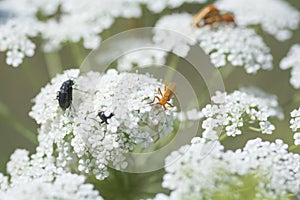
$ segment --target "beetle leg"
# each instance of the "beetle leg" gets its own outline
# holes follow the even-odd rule
[[[160,88],[158,88],[158,92],[163,98],[163,96],[162,92]]]
[[[167,110],[167,107],[166,109],[165,104],[161,105],[163,106],[164,110]]]
[[[153,103],[155,100],[156,98],[159,102],[161,99],[157,96],[156,95],[151,103]]]
[[[168,102],[165,103],[171,107],[173,107],[175,106]]]

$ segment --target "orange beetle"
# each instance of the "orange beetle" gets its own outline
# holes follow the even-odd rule
[[[212,16],[204,20],[204,25],[200,26],[201,27],[205,25],[213,24],[218,22],[222,22],[233,23],[235,24],[235,22],[234,18],[232,14],[227,13],[225,14],[220,15]]]
[[[153,103],[157,98],[158,102],[157,104],[161,105],[164,109],[164,110],[168,109],[166,108],[166,104],[170,106],[170,107],[174,107],[174,105],[172,105],[172,104],[168,102],[172,97],[174,94],[174,92],[176,84],[174,83],[169,83],[168,88],[164,82],[164,92],[163,94],[160,88],[158,88],[158,92],[161,96],[161,98],[157,96],[156,95],[151,103]]]
[[[208,5],[199,11],[194,17],[191,23],[191,25],[196,26],[200,28],[206,25],[210,25],[218,22],[222,22],[235,23],[234,16],[231,14],[230,13],[220,14],[220,11],[213,5]]]
[[[213,5],[209,5],[205,7],[198,12],[193,18],[191,24],[193,26],[199,26],[197,27],[201,26],[198,24],[203,20],[211,16],[218,15],[220,11]]]

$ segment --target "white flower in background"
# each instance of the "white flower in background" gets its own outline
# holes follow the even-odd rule
[[[254,74],[260,69],[267,70],[272,70],[272,61],[273,59],[269,49],[264,43],[261,37],[256,34],[254,30],[245,28],[234,27],[233,25],[224,25],[218,25],[213,28],[207,26],[200,30],[199,45],[206,53],[210,55],[211,61],[216,67],[220,67],[226,65],[227,62],[231,63],[234,66],[243,66],[247,73]]]
[[[165,160],[166,164],[165,167],[166,173],[164,176],[162,186],[167,189],[171,190],[170,195],[159,194],[153,199],[160,200],[165,200],[170,199],[174,200],[187,199],[248,199],[249,195],[253,195],[253,199],[289,199],[288,195],[300,197],[300,155],[287,152],[287,145],[280,140],[277,140],[273,143],[265,142],[260,139],[256,139],[248,141],[244,148],[234,151],[224,151],[224,147],[218,142],[208,141],[202,138],[194,138],[191,145],[187,145],[182,147],[178,150],[171,153]]]
[[[199,33],[196,28],[191,27],[190,23],[192,18],[191,14],[184,13],[182,14],[174,14],[162,17],[161,19],[157,21],[154,31],[153,42],[162,48],[173,52],[179,56],[183,57],[187,56],[191,46],[196,44]]]
[[[300,107],[298,110],[296,109],[291,112],[291,116],[290,125],[291,130],[294,132],[294,144],[296,145],[300,145],[300,135],[299,131],[300,125]]]
[[[280,119],[283,119],[283,114],[279,106],[277,101],[276,96],[267,94],[257,89],[250,88],[246,89],[245,88],[235,91],[230,94],[220,92],[216,92],[216,95],[212,97],[212,104],[208,104],[202,109],[202,113],[204,116],[204,120],[202,124],[203,130],[204,128],[203,137],[214,140],[218,138],[223,132],[228,136],[234,136],[242,134],[245,127],[251,128],[252,126],[256,126],[256,129],[260,131],[264,134],[271,134],[275,128],[273,124],[269,120],[270,117],[276,117]]]
[[[110,55],[106,56],[102,56],[102,57],[114,59],[117,58],[117,66],[118,70],[123,71],[127,71],[136,70],[136,68],[144,68],[164,65],[166,62],[167,53],[165,50],[158,47],[153,43],[150,34],[147,30],[141,30],[138,35],[133,34],[125,39],[120,39],[116,42],[114,50],[110,52]],[[104,61],[104,63],[109,62],[109,59]]]
[[[44,23],[44,24],[41,36],[46,40],[45,49],[47,51],[51,51],[60,48],[61,44],[69,41],[75,43],[79,42],[82,38],[84,47],[88,49],[93,49],[98,47],[101,41],[101,37],[99,35],[103,30],[109,28],[113,23],[115,18],[120,17],[126,18],[139,17],[141,16],[141,10],[138,2],[136,2],[125,0],[101,1],[93,0],[81,1],[67,0],[61,2],[61,8],[62,14],[59,15],[59,20],[55,19],[51,19]]]
[[[14,17],[21,18],[30,18],[32,22],[29,27],[34,28],[39,25],[39,33],[44,40],[44,47],[45,51],[51,51],[59,49],[64,43],[69,42],[77,43],[82,40],[85,48],[89,49],[93,49],[98,47],[101,41],[100,35],[103,30],[109,28],[113,23],[115,18],[121,17],[125,18],[140,17],[142,13],[140,6],[140,2],[127,0],[104,0],[106,1],[88,0],[84,1],[78,0],[63,0],[65,1],[55,0],[50,2],[43,0],[44,1],[33,0],[35,1],[27,0],[7,0],[0,2],[0,6],[11,12]],[[39,19],[42,15],[43,20]]]
[[[291,6],[285,1],[281,0],[264,0],[263,2],[259,0],[250,0],[252,1],[245,0],[241,0],[237,1],[233,0],[218,0],[215,4],[220,10],[232,12],[234,14],[237,24],[243,26],[255,25],[260,24],[263,30],[272,35],[278,40],[283,41],[289,39],[292,35],[292,31],[297,29],[299,22],[300,18],[300,14],[298,10]]]
[[[167,53],[161,50],[149,49],[142,49],[140,50],[132,51],[118,59],[118,69],[121,71],[129,71],[135,68],[135,67],[142,68],[165,65],[164,64],[166,63],[166,59]]]
[[[37,35],[38,31],[37,27],[30,27],[31,21],[23,19],[25,20],[18,19],[20,20],[9,20],[6,24],[0,25],[0,51],[6,52],[6,63],[14,67],[18,67],[22,63],[25,56],[30,57],[34,55],[35,44],[29,39]]]
[[[108,176],[107,165],[119,169],[124,169],[127,165],[124,154],[133,150],[135,146],[139,144],[143,147],[147,147],[156,140],[169,134],[173,129],[174,112],[176,107],[164,111],[161,107],[155,104],[150,104],[156,92],[158,87],[162,87],[162,83],[147,75],[132,73],[119,73],[114,70],[110,70],[105,74],[102,75],[96,72],[90,72],[84,75],[78,76],[79,70],[68,70],[62,75],[58,75],[51,80],[51,84],[46,85],[41,91],[34,100],[35,103],[30,114],[41,126],[38,137],[39,143],[39,150],[42,154],[56,157],[56,166],[72,171],[79,171],[83,173],[91,173],[95,174],[97,179],[103,179]],[[54,99],[63,82],[71,78],[75,81],[73,93],[73,98],[71,107],[64,112],[59,108],[58,101]],[[102,110],[107,118],[107,123],[103,122],[97,114]]]
[[[56,13],[61,2],[61,0],[51,0],[50,2],[46,0],[4,0],[0,2],[0,4],[1,8],[5,10],[9,11],[15,16],[35,18],[38,11],[39,12],[40,11],[43,15],[48,16],[52,15]]]
[[[300,88],[300,45],[298,44],[294,44],[290,49],[287,56],[281,60],[280,64],[280,68],[285,70],[286,69],[292,68],[290,82],[294,88]]]
[[[300,145],[300,133],[298,132],[299,133],[295,133],[293,137],[294,139],[294,144],[296,145]]]
[[[8,181],[8,177],[3,175],[4,174],[0,173],[0,193],[2,190],[6,190],[7,189],[9,185]],[[1,194],[0,196],[1,198]]]
[[[30,200],[28,199],[41,200],[55,199],[66,200],[103,200],[98,191],[93,190],[93,185],[85,183],[85,178],[86,177],[68,173],[61,174],[51,181],[47,181],[42,178],[36,178],[31,180],[27,182],[24,181],[23,183],[16,186],[11,186],[5,190],[1,189],[0,192],[0,199],[7,200],[16,200],[14,199],[23,200]]]
[[[140,0],[140,2],[146,5],[149,10],[155,13],[159,13],[163,11],[164,9],[169,8],[167,9],[172,9],[180,7],[182,4],[186,3],[203,4],[207,2],[207,0],[150,0],[152,1],[144,0]]]
[[[204,117],[202,112],[194,108],[195,109],[193,109],[186,111],[182,111],[178,113],[176,113],[176,116],[179,121],[184,121],[189,120],[191,121],[198,120]]]
[[[185,57],[188,53],[190,46],[197,44],[209,55],[212,63],[216,67],[224,66],[228,63],[234,66],[244,66],[247,72],[252,74],[256,73],[259,69],[269,70],[272,69],[272,61],[273,59],[269,49],[264,43],[261,37],[256,34],[254,30],[235,26],[228,24],[215,24],[212,26],[206,26],[201,28],[193,27],[190,24],[192,20],[192,15],[185,13],[181,14],[174,14],[162,17],[155,26],[159,30],[155,30],[154,41],[158,45],[173,51],[176,54],[180,56]],[[164,31],[159,29],[166,29],[169,31]],[[178,33],[183,35],[182,38]]]

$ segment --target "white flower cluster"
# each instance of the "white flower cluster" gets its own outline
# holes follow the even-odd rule
[[[38,12],[46,16],[50,16],[55,14],[56,13],[61,2],[61,0],[53,0],[50,2],[46,0],[4,0],[0,2],[0,4],[2,9],[9,11],[15,16],[18,16],[28,18],[35,18]]]
[[[0,51],[5,52],[6,52],[6,63],[14,67],[18,67],[23,61],[24,57],[26,56],[30,57],[34,55],[35,44],[30,40],[30,38],[36,36],[38,32],[38,31],[37,27],[31,27],[29,22],[30,21],[18,19],[20,20],[9,20],[6,24],[2,25],[0,25]]]
[[[237,90],[230,94],[220,92],[216,92],[216,95],[212,97],[212,104],[208,104],[205,108],[202,109],[202,113],[204,116],[204,120],[202,124],[203,130],[204,128],[203,137],[214,140],[218,138],[223,132],[228,136],[234,136],[242,134],[242,130],[246,127],[251,128],[251,125],[259,126],[258,130],[264,134],[271,134],[275,128],[273,124],[269,120],[270,117],[277,117],[282,120],[283,114],[279,107],[276,96],[267,94],[257,89],[250,88],[246,89]]]
[[[176,113],[176,116],[179,121],[187,121],[185,120],[195,121],[200,119],[204,117],[202,112],[194,108],[194,109],[189,110],[184,112],[182,111],[178,113]]]
[[[146,0],[140,0],[141,3],[146,5],[149,10],[155,13],[159,13],[163,11],[163,10],[167,8],[170,9],[178,8],[179,7],[185,3],[192,3],[199,4],[203,4],[207,2],[207,0],[154,0],[150,1]]]
[[[10,176],[10,186],[14,186],[21,185],[27,182],[29,182],[37,178],[46,181],[52,181],[56,175],[62,173],[62,169],[56,167],[54,158],[50,156],[45,156],[37,147],[37,152],[29,157],[29,152],[26,150],[18,149],[11,155],[10,160],[7,164],[7,171]]]
[[[127,0],[107,0],[103,1],[91,0],[81,1],[67,0],[65,1],[61,1],[61,10],[62,14],[59,16],[59,20],[55,19],[51,19],[46,22],[42,31],[42,36],[47,42],[45,48],[49,51],[59,48],[62,43],[68,41],[76,43],[82,39],[84,47],[88,49],[98,48],[102,38],[99,35],[103,30],[109,28],[113,23],[115,18],[120,17],[128,18],[141,16],[141,10],[138,2]]]
[[[171,190],[171,195],[159,194],[153,199],[160,200],[165,200],[170,199],[174,200],[187,199],[248,199],[250,195],[255,199],[289,199],[289,195],[300,198],[300,155],[287,152],[287,145],[280,140],[276,140],[274,143],[264,142],[260,138],[248,141],[244,148],[234,151],[224,151],[224,147],[218,142],[208,141],[202,138],[194,138],[191,145],[187,145],[182,147],[178,150],[171,153],[166,159],[166,173],[164,176],[162,186]]]
[[[165,65],[166,61],[166,57],[167,53],[161,50],[149,49],[142,49],[140,50],[134,51],[127,54],[123,56],[118,59],[118,69],[121,71],[129,71],[135,68],[135,67],[142,68]]]
[[[260,69],[269,70],[273,67],[272,62],[273,58],[268,47],[264,43],[261,37],[256,34],[254,30],[248,28],[244,28],[227,24],[215,24],[212,26],[206,26],[201,28],[193,27],[190,24],[192,20],[192,15],[185,13],[181,14],[174,14],[162,17],[157,23],[155,33],[153,40],[158,45],[168,49],[181,57],[185,57],[188,53],[191,45],[199,44],[199,45],[210,57],[212,63],[217,67],[225,66],[228,63],[234,66],[244,66],[247,72],[254,74]],[[167,31],[161,31],[165,29]]]
[[[101,41],[101,37],[99,35],[103,30],[109,28],[113,23],[115,18],[120,17],[128,18],[141,16],[140,2],[127,0],[107,0],[103,1],[91,0],[82,1],[66,0],[63,1],[59,0],[55,0],[50,2],[46,1],[30,0],[6,0],[0,3],[1,7],[11,12],[16,17],[30,19],[31,23],[28,27],[33,28],[39,27],[39,31],[42,37],[45,41],[45,45],[44,47],[46,51],[52,51],[60,48],[63,43],[68,42],[76,43],[82,40],[85,48],[90,49],[98,47]]]
[[[90,184],[85,184],[85,177],[66,172],[62,169],[55,166],[55,158],[50,155],[45,156],[39,146],[34,154],[29,157],[29,152],[26,150],[18,149],[11,155],[10,160],[7,165],[7,170],[8,176],[0,175],[0,200],[13,200],[17,199],[19,200],[38,199],[40,200],[55,199],[70,200],[68,199],[93,200],[102,200],[102,198],[97,191],[93,190],[93,186]]]
[[[27,200],[31,199],[36,200],[46,200],[50,199],[71,200],[103,200],[103,199],[96,190],[93,190],[93,185],[84,183],[86,177],[72,174],[66,173],[56,177],[56,179],[52,181],[46,181],[42,178],[38,178],[34,179],[29,182],[25,182],[20,185],[10,187],[5,190],[0,190],[0,199],[5,200]]]
[[[290,127],[294,133],[294,144],[296,145],[300,145],[300,132],[296,132],[299,131],[300,125],[300,107],[298,110],[296,109],[291,112],[291,115],[292,119],[290,121]]]
[[[215,3],[217,7],[222,10],[231,12],[234,14],[237,24],[242,26],[255,25],[260,24],[263,30],[272,35],[276,37],[277,40],[283,41],[289,39],[292,35],[292,31],[298,28],[298,26],[300,19],[300,14],[298,10],[291,6],[285,1],[281,0],[264,0],[263,2],[259,0],[250,0],[252,1],[245,0],[241,0],[237,1],[233,0],[219,0]]]
[[[169,50],[182,57],[186,57],[189,51],[191,46],[196,44],[199,33],[195,28],[191,27],[190,23],[192,19],[192,15],[185,13],[180,14],[175,14],[164,16],[158,20],[155,26],[153,39],[154,43],[163,48]]]
[[[29,114],[32,117],[41,125],[39,136],[39,149],[46,155],[51,155],[56,157],[56,165],[65,169],[76,170],[85,173],[91,173],[95,174],[97,179],[105,179],[108,175],[107,166],[113,167],[117,169],[123,169],[127,167],[127,163],[124,154],[130,152],[137,144],[146,147],[157,139],[170,133],[173,129],[173,114],[176,107],[164,111],[160,105],[150,104],[158,88],[163,85],[155,79],[147,75],[131,73],[119,73],[114,70],[110,70],[105,74],[102,75],[96,72],[90,72],[84,75],[79,75],[79,70],[67,70],[63,75],[58,75],[51,80],[51,84],[46,85],[36,97],[34,100],[35,104]],[[60,108],[55,98],[56,94],[63,82],[71,78],[75,81],[73,93],[73,98],[71,107],[64,112]],[[105,116],[97,116],[99,111],[103,111]]]
[[[290,82],[294,88],[300,88],[300,44],[294,44],[290,49],[287,56],[281,60],[280,64],[280,68],[283,69],[285,69],[292,68]]]

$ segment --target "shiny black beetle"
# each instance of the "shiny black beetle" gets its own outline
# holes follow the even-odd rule
[[[97,115],[98,117],[99,115],[99,117],[102,121],[101,120],[101,124],[105,122],[107,124],[108,124],[107,120],[113,117],[115,115],[112,113],[108,116],[106,116],[104,111],[99,111]]]
[[[60,108],[64,111],[71,106],[72,100],[72,94],[74,82],[73,81],[69,79],[70,80],[65,81],[60,88],[60,91],[58,91],[57,98],[57,99],[59,103]]]

